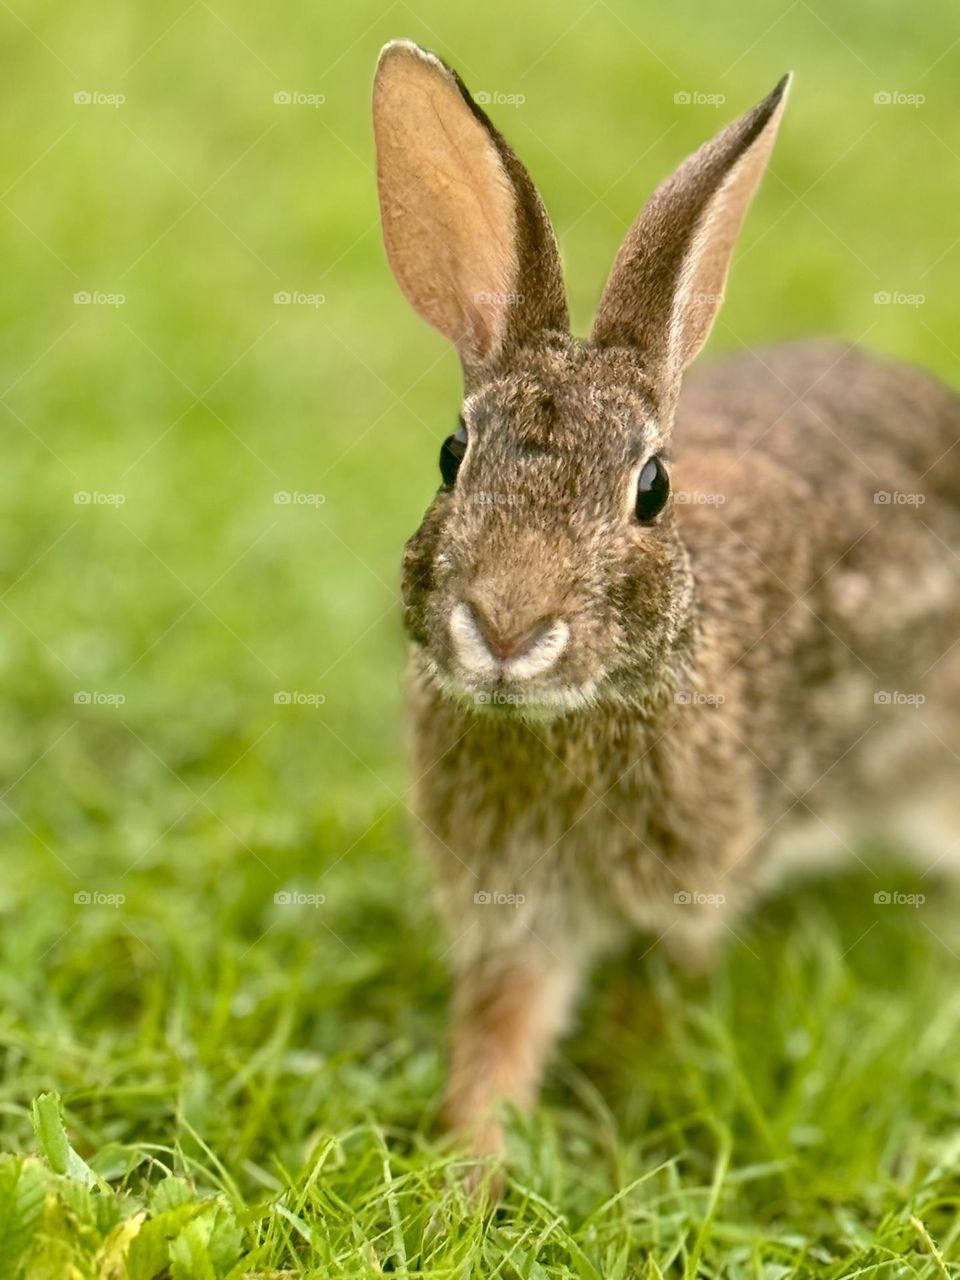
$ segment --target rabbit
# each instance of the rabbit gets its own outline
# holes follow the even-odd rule
[[[502,1168],[505,1111],[534,1104],[547,1058],[566,1030],[590,966],[637,931],[654,935],[682,965],[705,971],[744,913],[790,869],[854,855],[871,833],[904,835],[928,861],[951,855],[960,837],[957,761],[960,751],[960,399],[927,373],[830,341],[798,342],[726,357],[683,381],[718,312],[736,237],[771,154],[790,80],[700,148],[658,187],[629,230],[604,288],[589,341],[572,337],[556,236],[525,168],[451,68],[415,43],[397,39],[382,50],[373,87],[378,189],[386,256],[406,300],[458,350],[465,384],[461,409],[440,449],[439,491],[403,553],[402,604],[409,649],[408,691],[415,835],[432,866],[453,972],[453,1027],[443,1120],[483,1170]]]

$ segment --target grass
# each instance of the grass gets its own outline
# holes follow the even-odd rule
[[[34,1224],[27,1276],[98,1275],[97,1261],[166,1201],[174,1171],[177,1209],[154,1233],[169,1237],[173,1276],[402,1274],[608,1277],[663,1274],[753,1276],[943,1275],[959,1244],[956,1110],[960,1061],[956,975],[944,946],[918,947],[916,910],[898,907],[876,928],[873,889],[858,878],[790,896],[759,917],[706,991],[684,990],[657,958],[617,963],[598,979],[595,999],[565,1062],[553,1073],[545,1108],[513,1129],[513,1173],[504,1207],[490,1220],[474,1214],[458,1190],[458,1158],[437,1148],[432,1128],[444,979],[417,921],[415,885],[390,904],[373,878],[335,913],[345,937],[364,937],[363,959],[352,963],[301,917],[280,922],[262,943],[263,896],[254,876],[211,930],[187,928],[175,951],[156,953],[100,921],[77,948],[72,978],[56,974],[28,1033],[5,1032],[6,1051],[20,1066],[8,1087],[7,1128],[33,1150],[26,1110],[15,1101],[54,1083],[69,1097],[68,1131],[98,1182],[9,1157],[0,1167],[0,1208],[18,1172],[23,1219]],[[955,935],[950,905],[931,894],[933,929]],[[213,868],[200,879],[212,899],[223,881]],[[149,907],[139,900],[126,906],[138,930]],[[133,1249],[128,1273],[135,1280],[166,1273],[140,1269]],[[30,1191],[35,1183],[48,1197],[29,1217]],[[192,1249],[218,1254],[201,1264]]]
[[[960,948],[956,890],[891,868],[787,891],[747,924],[707,986],[682,984],[647,938],[597,976],[577,1032],[553,1067],[543,1107],[513,1124],[510,1186],[496,1215],[477,1215],[458,1192],[462,1160],[436,1141],[447,989],[441,938],[405,824],[397,576],[399,548],[431,496],[437,446],[457,413],[457,361],[407,311],[379,251],[366,99],[377,47],[402,33],[446,52],[474,89],[526,96],[494,112],[540,182],[559,229],[578,329],[584,330],[617,243],[644,194],[688,150],[795,66],[798,83],[772,174],[751,214],[712,352],[817,330],[856,338],[960,380],[954,336],[960,253],[955,243],[957,16],[945,2],[925,6],[905,40],[896,8],[800,2],[774,18],[766,6],[555,4],[537,18],[499,0],[477,11],[440,4],[321,6],[51,4],[14,4],[0,13],[6,56],[0,240],[8,270],[0,306],[5,465],[0,475],[0,840],[0,1280],[207,1280],[227,1276],[631,1277],[941,1277],[960,1273]],[[923,907],[875,906],[874,893],[895,887],[927,896]],[[726,94],[724,107],[673,105],[677,91]],[[875,105],[878,91],[924,94],[922,107]],[[325,94],[323,107],[274,105],[283,91]],[[124,93],[123,106],[74,104],[75,92]],[[79,291],[126,295],[122,306],[74,304]],[[324,295],[319,305],[274,305],[277,291]],[[875,305],[881,291],[925,295],[923,305]],[[323,495],[307,503],[275,503],[276,492]]]

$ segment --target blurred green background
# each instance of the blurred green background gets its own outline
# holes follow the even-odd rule
[[[3,713],[0,719],[0,1048],[0,1133],[7,1148],[30,1145],[26,1103],[43,1087],[67,1093],[78,1140],[90,1149],[148,1142],[211,1144],[243,1185],[271,1187],[273,1160],[297,1168],[309,1136],[385,1110],[398,1129],[429,1131],[440,1070],[444,999],[443,952],[405,826],[397,575],[400,551],[436,486],[436,453],[458,410],[457,357],[408,310],[385,265],[378,225],[368,101],[379,46],[401,34],[436,50],[459,70],[528,165],[558,228],[577,332],[585,332],[618,243],[650,189],[696,145],[766,94],[786,68],[798,74],[770,173],[748,218],[721,316],[705,356],[811,333],[837,334],[927,366],[960,384],[957,82],[960,16],[948,0],[907,11],[901,3],[642,3],[560,0],[540,11],[497,0],[478,6],[379,4],[70,3],[1,6],[4,144],[0,153],[2,487],[0,576]],[[885,948],[954,982],[953,961],[917,929]],[[815,897],[843,952],[846,912]],[[324,894],[322,908],[276,905],[275,893]],[[124,895],[122,906],[74,895]]]

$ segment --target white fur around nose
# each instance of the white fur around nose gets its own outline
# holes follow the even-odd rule
[[[449,629],[457,657],[464,669],[474,675],[490,678],[501,673],[501,666],[491,653],[469,608],[464,604],[459,604],[450,612]],[[554,666],[566,648],[569,640],[569,626],[564,620],[558,620],[529,650],[504,662],[502,670],[510,679],[527,680],[543,674]]]
[[[456,604],[452,611],[449,620],[449,629],[457,657],[464,669],[472,674],[489,677],[498,674],[499,666],[486,644],[471,611],[466,604]]]
[[[569,625],[561,619],[556,621],[551,627],[531,648],[514,658],[508,659],[504,669],[511,679],[528,680],[545,673],[555,665],[564,651],[569,640]]]

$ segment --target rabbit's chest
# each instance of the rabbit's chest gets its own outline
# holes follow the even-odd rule
[[[654,890],[679,839],[659,778],[659,756],[645,740],[615,734],[564,741],[562,736],[494,724],[475,725],[461,741],[448,749],[440,766],[424,774],[417,788],[417,813],[421,834],[443,876],[482,893],[547,895],[562,887],[592,900],[608,896],[617,874],[628,874],[638,887]]]

